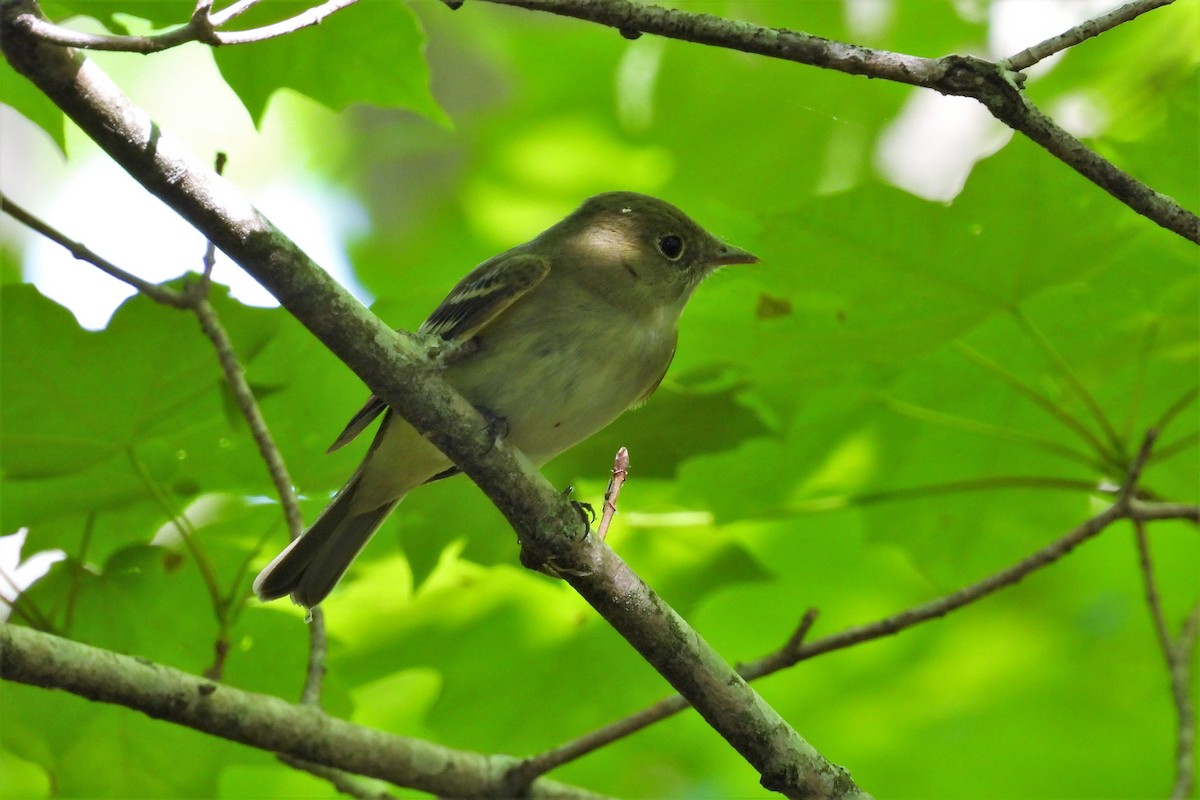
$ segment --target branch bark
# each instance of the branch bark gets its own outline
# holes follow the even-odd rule
[[[10,0],[0,6],[0,45],[11,64],[40,88],[121,166],[259,281],[288,310],[386,402],[441,449],[484,490],[517,531],[523,547],[523,560],[554,564],[576,590],[637,649],[760,774],[763,786],[792,797],[855,797],[863,795],[844,769],[830,763],[789,725],[604,543],[583,534],[577,513],[519,452],[496,439],[479,413],[439,377],[431,351],[414,337],[390,330],[326,274],[223,179],[170,138],[95,65],[77,53],[32,35],[23,20],[42,15],[34,0]]]
[[[969,56],[951,55],[940,58],[924,58],[840,42],[804,33],[624,0],[486,0],[495,3],[571,17],[615,28],[624,36],[633,37],[646,33],[759,55],[932,89],[946,95],[970,97],[980,102],[1000,121],[1024,135],[1136,212],[1187,239],[1200,244],[1200,217],[1112,164],[1055,123],[1035,106],[1021,90],[1022,76],[1004,65]]]
[[[18,23],[30,33],[51,44],[84,49],[148,54],[170,49],[189,42],[201,42],[214,46],[227,46],[253,43],[288,35],[304,28],[319,24],[332,14],[358,1],[356,0],[329,0],[287,19],[257,28],[238,31],[220,31],[220,27],[245,11],[254,3],[245,3],[232,6],[216,14],[211,13],[212,2],[201,0],[189,21],[177,28],[158,34],[139,36],[86,33],[59,26],[35,15],[24,16]]]
[[[364,727],[328,716],[312,706],[294,705],[274,697],[239,690],[141,659],[108,651],[11,624],[0,624],[0,677],[48,689],[60,689],[96,701],[127,706],[155,718],[169,721],[243,744],[443,796],[460,797],[496,796],[503,786],[504,775],[515,759],[461,751]],[[593,800],[602,796],[574,787],[541,778],[530,785],[530,797],[557,797]]]

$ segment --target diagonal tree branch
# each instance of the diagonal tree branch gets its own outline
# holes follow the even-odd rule
[[[1134,0],[1118,8],[1085,22],[1022,51],[1001,62],[1001,66],[1012,71],[1022,71],[1057,53],[1076,45],[1152,10],[1171,4],[1175,0]]]
[[[1022,77],[1003,64],[969,56],[951,55],[940,58],[925,58],[859,46],[785,29],[764,26],[626,0],[486,0],[490,2],[571,17],[614,28],[629,38],[645,33],[759,55],[931,89],[947,95],[969,97],[981,102],[997,119],[1027,137],[1136,212],[1187,239],[1200,244],[1200,217],[1112,164],[1055,123],[1021,92]],[[460,0],[442,0],[455,7]]]
[[[212,0],[201,0],[189,21],[174,29],[157,34],[138,36],[88,33],[59,26],[35,15],[24,16],[16,23],[29,33],[49,43],[91,50],[131,52],[146,54],[163,51],[191,42],[201,42],[214,46],[227,46],[259,42],[293,33],[304,28],[318,25],[335,12],[354,4],[358,0],[329,0],[287,19],[257,28],[237,31],[221,31],[219,28],[255,5],[258,0],[243,1],[215,14],[211,12]]]
[[[108,651],[11,624],[0,624],[0,678],[49,689],[60,689],[96,701],[126,706],[155,717],[258,748],[443,796],[474,797],[495,795],[513,758],[456,750],[416,739],[386,733],[333,718],[310,706],[293,705],[274,697],[239,690],[141,659]],[[541,779],[530,786],[530,797],[599,798],[597,794],[556,782]]]
[[[754,681],[818,656],[895,634],[905,629],[943,617],[1023,579],[1034,572],[1051,565],[1120,519],[1129,518],[1140,526],[1150,519],[1179,519],[1200,524],[1200,506],[1162,503],[1144,503],[1133,499],[1142,468],[1149,459],[1156,432],[1148,432],[1113,504],[1052,543],[1010,566],[982,580],[951,593],[870,623],[858,626],[806,643],[805,639],[816,617],[816,609],[809,609],[794,633],[782,647],[762,658],[739,666],[738,671],[746,680]],[[675,695],[548,751],[525,759],[513,769],[530,777],[543,774],[688,708],[689,704],[682,696]],[[1184,705],[1180,705],[1180,718],[1184,718]]]
[[[10,0],[0,6],[0,45],[11,64],[40,88],[123,168],[257,279],[287,309],[385,401],[445,453],[483,489],[519,533],[524,563],[554,563],[573,587],[642,654],[759,773],[764,787],[795,797],[857,797],[863,795],[845,770],[830,763],[787,723],[604,543],[583,533],[577,513],[519,452],[497,439],[481,415],[441,379],[429,350],[413,337],[391,330],[327,275],[225,181],[166,134],[95,65],[73,51],[49,44],[32,34],[18,21],[41,13],[34,0]]]

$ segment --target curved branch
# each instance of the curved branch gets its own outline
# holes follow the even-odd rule
[[[247,745],[443,796],[485,796],[496,793],[513,758],[456,750],[416,739],[381,732],[329,716],[310,706],[293,705],[275,697],[239,690],[141,659],[108,651],[11,624],[0,624],[0,678],[49,689],[60,689],[96,701],[122,705],[152,716]],[[599,798],[586,790],[547,780],[538,780],[530,786],[531,797]]]
[[[1020,89],[1020,75],[1000,64],[973,57],[952,55],[941,58],[924,58],[859,46],[792,31],[624,0],[487,0],[494,3],[567,16],[615,28],[629,38],[646,33],[723,48],[932,89],[946,95],[970,97],[982,103],[997,119],[1018,131],[1139,214],[1193,242],[1200,243],[1200,218],[1170,197],[1155,190],[1112,164],[1061,128],[1035,106]]]

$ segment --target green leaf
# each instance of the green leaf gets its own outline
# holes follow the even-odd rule
[[[26,78],[15,71],[6,60],[0,58],[0,102],[8,106],[43,130],[64,154],[66,154],[65,117],[62,111]]]
[[[368,103],[382,107],[409,109],[445,125],[449,121],[430,93],[428,71],[422,52],[423,36],[412,12],[399,0],[374,0],[343,9],[325,19],[320,25],[261,42],[220,48],[213,53],[221,73],[240,98],[256,124],[261,124],[270,97],[281,88],[290,88],[337,111],[355,103]],[[286,1],[263,3],[236,21],[241,29],[286,19],[309,8],[311,3]]]

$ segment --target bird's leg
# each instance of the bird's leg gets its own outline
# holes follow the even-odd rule
[[[498,414],[489,408],[482,406],[476,406],[477,411],[484,417],[491,444],[486,452],[490,453],[496,441],[506,438],[510,432],[510,427],[507,417]]]
[[[593,507],[590,503],[569,499],[574,490],[574,486],[569,486],[563,491],[562,495],[569,502],[579,515],[585,529],[584,534],[586,537],[591,531],[591,524],[595,522],[597,517]]]
[[[521,547],[520,556],[522,565],[529,569],[543,573],[551,577],[562,578],[567,575],[580,577],[591,573],[589,571],[581,571],[565,567],[556,563],[554,559],[541,552],[534,552],[521,540],[517,541]],[[584,527],[584,536],[590,535],[591,523],[595,521],[596,515],[590,503],[568,499],[574,490],[574,486],[568,486],[562,494],[576,511]]]

